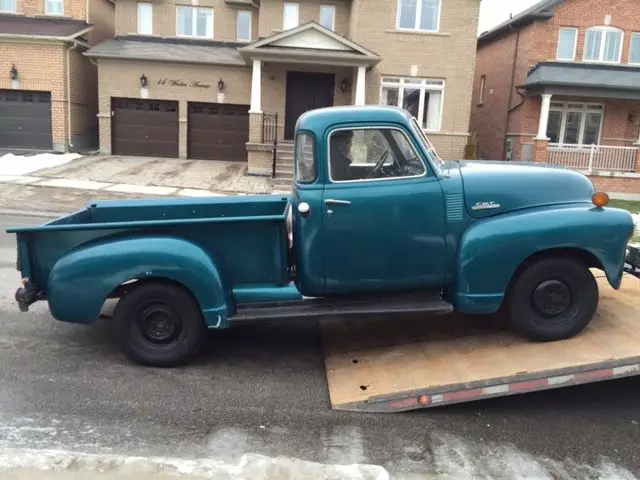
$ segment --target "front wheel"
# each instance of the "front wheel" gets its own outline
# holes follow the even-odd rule
[[[516,279],[509,292],[506,306],[512,327],[529,339],[536,341],[553,341],[569,338],[578,334],[588,325],[595,313],[598,305],[599,293],[597,282],[587,266],[571,258],[555,257],[548,257],[539,260],[527,267]]]
[[[134,361],[143,365],[155,367],[174,367],[188,363],[196,357],[205,343],[207,330],[199,306],[191,296],[182,287],[164,282],[145,282],[135,287],[131,291],[121,298],[114,311],[112,325],[116,341],[125,354]]]

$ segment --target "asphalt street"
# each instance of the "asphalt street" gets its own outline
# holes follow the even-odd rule
[[[206,354],[194,365],[172,370],[152,369],[132,364],[116,349],[110,337],[108,320],[89,326],[68,325],[51,319],[46,303],[36,304],[29,313],[20,313],[13,299],[19,275],[15,268],[15,238],[3,232],[7,225],[39,223],[45,220],[31,217],[0,217],[0,468],[16,458],[14,452],[28,452],[37,461],[70,451],[75,455],[131,456],[193,460],[238,464],[246,453],[263,462],[277,457],[329,464],[363,464],[383,466],[393,478],[598,479],[630,479],[640,475],[640,378],[635,378],[401,414],[362,414],[331,411],[329,404],[319,332],[315,324],[276,323],[239,327],[211,335]],[[299,478],[303,477],[247,476],[243,478]]]

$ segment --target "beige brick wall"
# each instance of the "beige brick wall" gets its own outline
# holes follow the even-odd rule
[[[92,46],[102,42],[107,39],[113,37],[115,33],[115,6],[110,0],[89,0],[89,23],[95,27],[89,34],[87,38],[88,42]]]
[[[252,11],[252,39],[257,41],[258,33],[258,10],[248,8],[238,8],[227,5],[224,0],[200,0],[196,3],[201,7],[214,8],[214,40],[231,41],[236,41],[237,11],[247,9]],[[181,0],[168,0],[164,2],[151,2],[153,6],[153,36],[176,37],[176,6],[190,6],[192,2]],[[137,2],[133,0],[119,0],[116,4],[116,35],[122,35],[137,34]]]
[[[331,5],[335,6],[335,32],[346,37],[349,33],[350,17],[350,2],[346,0],[331,0],[327,1],[307,0],[298,1],[299,5],[299,23],[302,24],[312,21],[319,22],[320,5]],[[266,37],[283,30],[283,0],[261,0],[261,6],[259,14],[259,33],[260,37]]]
[[[172,64],[157,62],[146,62],[142,63],[134,61],[101,59],[99,63],[98,88],[99,95],[100,137],[100,150],[107,155],[111,150],[111,97],[141,98],[139,78],[144,73],[148,79],[148,99],[173,100],[179,102],[180,134],[180,152],[183,158],[186,154],[186,135],[187,101],[218,102],[217,82],[221,77],[225,83],[225,103],[249,104],[251,77],[250,68],[203,65]],[[182,80],[188,83],[195,81],[205,84],[209,84],[211,88],[181,87],[157,84],[162,78]]]
[[[17,0],[17,12],[22,13],[28,16],[32,16],[45,15],[45,4],[44,0]],[[64,16],[76,19],[85,20],[86,16],[86,5],[85,0],[66,0],[64,3]]]

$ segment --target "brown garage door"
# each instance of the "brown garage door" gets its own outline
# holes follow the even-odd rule
[[[249,105],[205,103],[190,102],[188,106],[188,158],[236,161],[247,161],[246,145],[249,137]]]
[[[52,127],[51,96],[50,92],[10,90],[0,90],[0,148],[47,150],[52,149]]]
[[[171,101],[112,98],[112,153],[119,155],[155,156],[159,157],[179,157],[178,102]]]

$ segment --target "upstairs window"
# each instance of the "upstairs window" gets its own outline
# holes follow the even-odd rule
[[[297,27],[299,24],[299,4],[297,3],[285,2],[283,5],[283,30],[288,30]]]
[[[0,13],[16,13],[17,9],[17,1],[15,0],[0,0]]]
[[[328,29],[333,31],[335,28],[335,6],[329,5],[321,5],[320,8],[319,21],[320,25],[321,25]]]
[[[237,10],[237,31],[236,36],[238,41],[251,41],[252,19],[252,12],[249,10]]]
[[[640,33],[633,33],[631,37],[631,42],[629,58],[629,64],[640,64]]]
[[[63,0],[45,0],[45,14],[48,15],[60,15],[60,16],[64,14],[64,5]]]
[[[152,15],[153,13],[152,4],[148,3],[137,3],[137,30],[138,34],[145,35],[151,35],[153,32],[153,22]]]
[[[587,30],[585,38],[584,60],[587,61],[613,63],[619,63],[621,59],[623,39],[623,32],[617,28],[611,27],[592,27]]]
[[[177,33],[178,36],[205,38],[213,39],[214,34],[213,30],[214,22],[214,11],[210,8],[194,7],[180,6],[176,7]]]
[[[439,31],[441,4],[441,0],[398,0],[397,23],[397,28],[402,30]]]
[[[577,36],[578,30],[575,28],[566,28],[564,27],[559,29],[557,52],[556,58],[560,60],[566,60],[571,61],[575,60]]]

